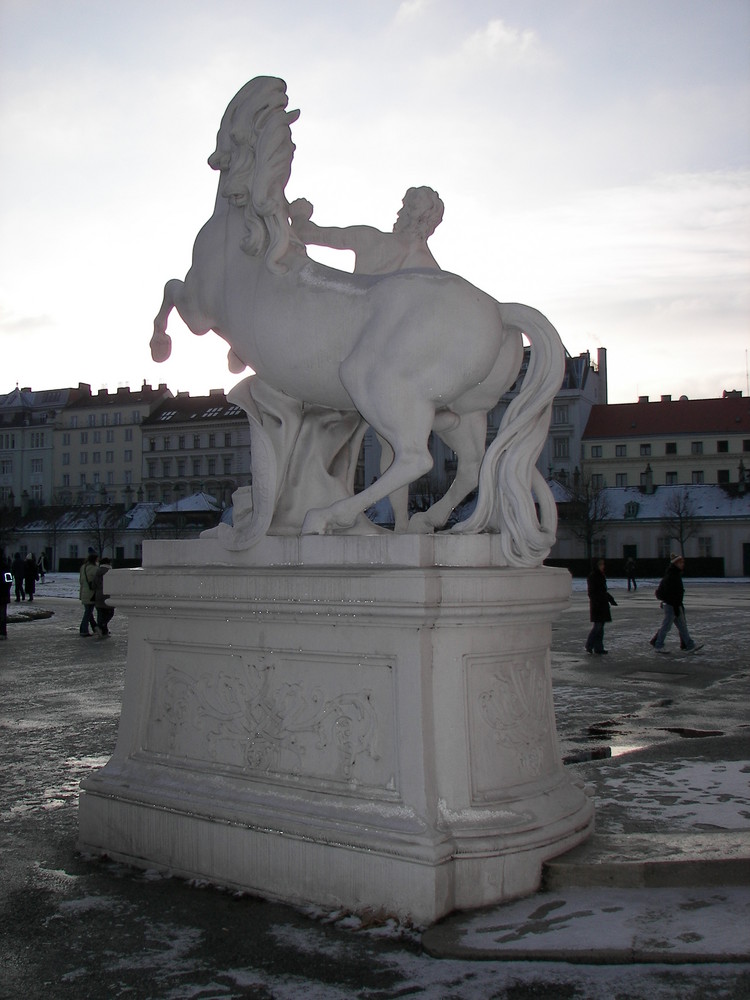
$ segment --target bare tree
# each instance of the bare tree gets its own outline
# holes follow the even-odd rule
[[[87,518],[87,529],[91,545],[99,555],[103,555],[108,551],[114,557],[116,543],[119,537],[119,530],[121,526],[123,510],[121,505],[101,505],[90,508]]]
[[[663,514],[666,525],[666,532],[668,537],[678,542],[681,556],[685,554],[685,544],[687,540],[696,535],[700,527],[700,522],[694,502],[688,490],[684,488],[681,492],[674,491],[666,501]]]
[[[584,543],[587,559],[592,560],[595,540],[602,535],[603,526],[612,517],[606,488],[599,484],[599,480],[584,472],[580,473],[576,470],[569,487],[570,499],[560,511],[560,519],[574,536]]]

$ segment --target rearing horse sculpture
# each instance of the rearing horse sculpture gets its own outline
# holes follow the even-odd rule
[[[235,529],[221,527],[227,547],[246,548],[269,530],[322,533],[360,529],[363,510],[387,495],[404,497],[409,485],[432,468],[427,438],[433,429],[457,454],[457,476],[444,497],[424,513],[410,518],[407,531],[430,531],[443,525],[454,507],[480,482],[475,514],[454,531],[500,531],[502,550],[509,565],[539,565],[555,540],[556,512],[552,497],[535,464],[546,437],[552,400],[562,380],[564,353],[558,334],[546,318],[527,305],[501,304],[459,276],[441,270],[407,270],[385,275],[352,275],[313,262],[291,228],[285,192],[294,150],[290,128],[300,112],[287,112],[286,84],[278,78],[259,77],[246,84],[228,104],[209,163],[220,175],[214,213],[195,239],[192,266],[184,281],[168,281],[151,343],[154,360],[165,361],[172,349],[166,322],[173,307],[195,335],[213,330],[230,344],[229,367],[235,373],[249,366],[256,372],[229,394],[245,408],[251,423],[253,462],[252,512],[243,521],[235,501]],[[394,455],[379,479],[359,494],[353,494],[353,469],[365,425],[370,424]],[[486,414],[517,378],[523,354],[522,332],[531,342],[531,361],[520,392],[508,407],[497,435],[485,453]],[[300,479],[309,469],[314,503],[300,500]]]

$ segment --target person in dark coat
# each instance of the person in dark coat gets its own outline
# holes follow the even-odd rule
[[[608,591],[605,573],[605,562],[603,558],[595,561],[587,581],[590,610],[590,621],[594,624],[586,640],[585,649],[590,654],[605,655],[609,652],[603,646],[605,624],[611,621],[610,605],[616,606],[616,601]]]
[[[24,561],[18,552],[14,554],[11,570],[14,579],[15,589],[15,599],[17,603],[25,599],[24,584]]]
[[[11,565],[10,561],[4,555],[0,555],[0,640],[7,640],[7,607],[11,599],[12,578]]]
[[[29,601],[32,602],[34,597],[36,582],[39,577],[38,569],[35,557],[32,553],[28,553],[23,565],[24,581],[24,589]]]
[[[96,637],[103,638],[110,636],[108,625],[116,611],[106,603],[109,595],[104,593],[104,579],[111,566],[111,560],[107,557],[102,557],[97,568],[94,580],[94,605],[96,609],[98,631]]]
[[[664,615],[662,623],[658,631],[650,641],[658,654],[669,654],[664,648],[665,639],[673,624],[677,627],[683,649],[692,652],[702,648],[702,644],[697,644],[690,635],[687,626],[684,605],[684,585],[682,577],[685,561],[683,555],[671,554],[669,566],[656,591],[656,596],[660,601]]]
[[[626,560],[625,569],[627,580],[627,588],[629,593],[631,589],[631,584],[634,591],[637,590],[637,585],[635,577],[636,571],[636,565],[635,561],[631,556]]]

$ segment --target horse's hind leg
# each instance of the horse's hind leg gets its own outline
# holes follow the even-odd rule
[[[483,410],[462,415],[457,423],[442,428],[436,423],[435,433],[456,453],[457,459],[456,475],[453,482],[443,497],[425,512],[415,514],[409,521],[408,532],[428,533],[444,525],[453,509],[477,486],[479,471],[485,452],[487,421],[487,416]]]
[[[429,401],[415,397],[412,385],[394,386],[392,381],[381,385],[377,374],[368,369],[358,378],[342,370],[342,380],[364,418],[380,436],[386,439],[393,451],[394,459],[382,476],[361,493],[336,502],[329,507],[309,510],[303,524],[303,533],[323,534],[350,527],[366,508],[386,496],[390,496],[428,472],[434,464],[428,448],[428,440],[434,417],[434,407]],[[397,406],[391,405],[394,399],[400,400]],[[382,375],[380,379],[385,380],[388,376]]]

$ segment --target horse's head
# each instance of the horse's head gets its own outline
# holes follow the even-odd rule
[[[267,266],[274,271],[285,271],[285,266],[279,262],[289,248],[290,230],[284,189],[289,179],[294,151],[290,127],[299,115],[299,111],[285,112],[288,101],[284,80],[271,77],[258,77],[246,84],[228,105],[217,134],[217,144],[208,161],[211,167],[220,171],[219,194],[236,207],[243,209],[245,224],[250,233],[242,242],[242,249],[250,255],[265,253]]]

